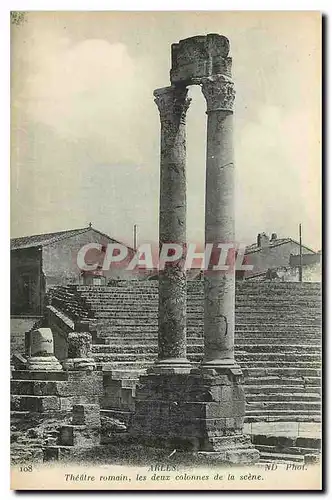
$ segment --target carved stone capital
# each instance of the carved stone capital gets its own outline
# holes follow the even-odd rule
[[[185,123],[186,113],[189,107],[191,100],[190,98],[187,98],[188,89],[184,87],[169,86],[164,88],[158,89],[154,91],[155,102],[157,105],[160,115],[161,121],[180,121],[181,123]]]
[[[201,80],[201,86],[203,94],[207,102],[207,112],[220,110],[224,111],[233,112],[235,97],[235,90],[233,81],[229,78],[224,75],[219,75],[211,77]]]

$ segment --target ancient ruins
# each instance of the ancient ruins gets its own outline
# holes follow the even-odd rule
[[[245,282],[236,285],[234,265],[226,272],[207,269],[203,280],[188,282],[182,259],[167,263],[156,281],[94,286],[77,285],[53,288],[49,293],[43,316],[26,334],[25,354],[14,352],[12,359],[11,403],[12,407],[12,462],[61,460],[131,459],[137,455],[146,462],[153,453],[164,460],[182,457],[204,463],[252,464],[263,458],[271,461],[273,453],[288,453],[291,460],[317,461],[320,439],[307,436],[300,425],[320,421],[320,288],[318,284]],[[190,102],[187,96],[189,85],[199,85],[206,100],[207,127],[205,241],[213,245],[214,262],[218,261],[218,244],[234,243],[234,196],[233,117],[235,94],[228,40],[225,36],[211,34],[186,39],[172,45],[171,85],[154,91],[161,124],[159,244],[174,243],[186,247],[186,115]],[[271,418],[276,429],[279,423],[288,428],[286,435],[271,432]],[[240,364],[234,359],[235,343]]]
[[[199,369],[193,369],[187,359],[186,324],[186,310],[187,296],[186,273],[181,260],[167,263],[159,276],[159,312],[158,359],[147,375],[140,376],[132,432],[146,444],[212,454],[222,461],[251,463],[257,461],[259,455],[252,445],[249,437],[243,435],[245,400],[242,383],[243,375],[234,358],[235,288],[235,272],[234,265],[229,272],[213,271],[205,273],[204,322],[204,359]],[[211,243],[217,248],[217,243],[234,242],[234,169],[232,140],[233,128],[234,84],[231,78],[231,62],[228,38],[212,34],[205,36],[197,36],[172,45],[171,86],[154,91],[155,101],[159,109],[161,124],[161,162],[159,244],[170,242],[186,245],[186,114],[191,101],[187,97],[187,86],[200,85],[207,103],[207,144],[205,230],[205,243]]]

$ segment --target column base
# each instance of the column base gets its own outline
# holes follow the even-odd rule
[[[26,365],[26,370],[31,371],[61,371],[62,367],[58,360],[55,356],[44,356],[46,357],[38,356],[33,357],[28,357]]]
[[[245,410],[245,399],[242,383],[242,372],[238,373],[238,368],[221,368],[218,374],[215,369],[201,370],[193,370],[189,373],[150,373],[140,377],[136,393],[135,412],[129,432],[139,445],[172,451],[185,452],[217,461],[221,463],[235,463],[244,464],[257,462],[259,458],[259,452],[251,445],[250,436],[243,434],[243,429]]]
[[[222,375],[226,374],[226,375],[239,377],[237,382],[242,384],[244,382],[243,377],[243,373],[241,367],[236,363],[234,359],[226,359],[220,360],[202,361],[201,365],[191,371],[194,374],[205,374],[215,376]]]
[[[147,373],[156,374],[173,374],[190,373],[192,366],[190,362],[185,358],[167,358],[169,359],[157,360],[153,366],[147,369]]]
[[[64,370],[75,371],[91,371],[96,370],[96,364],[94,359],[92,358],[69,358],[63,362],[62,365]]]

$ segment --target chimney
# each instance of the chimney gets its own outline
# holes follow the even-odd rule
[[[263,232],[264,233],[259,233],[257,237],[257,245],[259,248],[268,247],[269,245],[269,237]]]

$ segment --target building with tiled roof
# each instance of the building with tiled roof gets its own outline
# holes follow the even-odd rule
[[[101,244],[105,250],[108,243],[120,243],[106,234],[94,229],[90,223],[88,227],[16,238],[11,239],[11,313],[15,315],[26,314],[41,314],[44,306],[45,294],[51,286],[73,284],[81,282],[84,274],[77,264],[77,254],[82,247],[89,243]],[[109,272],[107,277],[113,278]],[[131,251],[131,247],[126,247]]]
[[[256,242],[246,247],[245,256],[245,263],[253,266],[253,269],[244,273],[244,278],[257,278],[264,279],[269,277],[273,271],[284,269],[285,273],[285,277],[292,267],[296,267],[294,257],[300,255],[300,243],[291,238],[278,238],[276,233],[272,233],[271,238],[265,233],[259,233]],[[313,255],[313,259],[317,253],[307,246],[302,244],[302,255]],[[307,260],[303,259],[303,265],[306,265]]]

